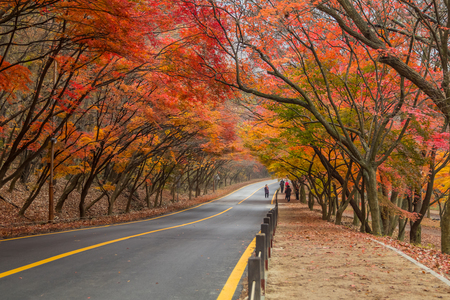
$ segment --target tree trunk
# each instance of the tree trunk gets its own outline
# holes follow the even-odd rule
[[[411,220],[410,225],[410,243],[413,244],[421,244],[421,224],[416,222],[412,222]]]
[[[305,186],[305,184],[301,183],[300,186],[300,202],[306,204],[307,202]]]
[[[23,205],[18,214],[21,216],[24,216],[25,212],[36,198],[39,194],[42,188],[45,184],[45,179],[43,182],[39,183],[37,187],[33,190]]]
[[[390,213],[387,206],[383,204],[380,208],[380,218],[382,226],[382,233],[383,235],[387,235],[390,225]],[[380,184],[380,187],[378,191],[378,197],[384,199],[380,202],[386,201],[387,203],[388,199],[388,196],[387,191],[383,184]]]
[[[429,207],[434,188],[434,182],[436,174],[435,169],[434,163],[435,155],[434,149],[431,155],[432,160],[430,164],[430,168],[426,191],[422,201],[421,190],[418,190],[417,194],[419,195],[420,201],[416,201],[414,211],[419,213],[419,219],[414,222],[411,227],[410,238],[416,239],[410,243],[421,243],[421,236],[418,235],[421,234],[421,230],[420,225],[422,220],[425,215],[427,210]]]
[[[405,230],[407,222],[407,219],[403,218],[399,218],[398,221],[399,231],[397,240],[403,241],[405,236]],[[401,207],[403,210],[407,210],[409,205],[408,202],[408,200],[404,197],[401,201]]]
[[[391,215],[389,221],[389,227],[387,232],[386,235],[391,236],[392,236],[395,229],[398,223],[398,219],[399,217],[396,213],[395,215]],[[398,192],[394,191],[393,190],[391,197],[391,202],[396,206],[401,207],[402,203],[398,203],[402,201],[398,196]]]
[[[364,176],[363,176],[361,184],[361,191],[360,195],[361,203],[361,210],[362,216],[361,223],[360,232],[365,232],[366,230],[366,222],[365,213],[366,209],[365,200],[365,181]]]
[[[193,199],[192,198],[192,184],[190,176],[190,170],[188,170],[187,173],[188,191],[189,189],[189,200]]]
[[[161,207],[163,202],[163,195],[164,185],[163,185],[160,191],[160,195],[159,197],[160,199],[158,207]]]
[[[370,210],[372,221],[372,230],[374,235],[380,236],[382,233],[382,229],[380,215],[380,210],[378,198],[377,182],[376,173],[376,168],[370,168],[364,171],[364,175],[367,188],[366,187],[367,192],[368,202]]]
[[[336,212],[335,223],[337,225],[341,225],[342,221],[342,217],[344,212],[347,207],[348,203],[345,205],[343,205],[339,207],[338,208]]]
[[[108,215],[112,215],[114,210],[114,206],[115,202],[120,195],[124,190],[128,184],[131,178],[132,174],[132,172],[128,172],[127,174],[121,175],[121,176],[118,182],[115,187],[114,191],[109,200],[108,211]]]
[[[314,204],[314,197],[311,192],[308,195],[308,206],[311,211],[313,210]]]
[[[9,193],[13,192],[15,188],[16,183],[20,177],[21,175],[22,174],[18,174],[11,182],[8,190]]]
[[[441,226],[441,252],[446,254],[450,254],[450,207],[449,203],[450,199],[450,194],[447,201],[447,202],[444,207],[443,211],[441,215],[440,228]]]
[[[336,215],[335,224],[337,225],[341,225],[342,221],[343,211],[340,211],[338,208]]]
[[[150,208],[151,201],[150,200],[150,189],[147,183],[145,183],[145,192],[146,190],[145,200],[147,204],[147,208]]]
[[[335,184],[333,182],[332,189],[333,189],[331,194],[330,195],[330,200],[332,203],[331,202],[332,215],[336,216],[336,209],[338,208],[338,204],[337,189]],[[334,197],[333,195],[334,193]],[[331,178],[331,175],[330,176]]]
[[[360,226],[360,221],[355,211],[353,211],[353,225],[356,226]],[[356,193],[355,196],[355,201],[358,206],[360,205],[360,201],[359,197],[360,198],[358,193]]]
[[[175,202],[176,198],[175,200],[176,192],[176,182],[174,182],[172,186],[172,192],[171,190],[172,194],[172,202]]]
[[[40,191],[45,184],[47,180],[48,176],[49,167],[48,164],[42,172],[41,175],[36,184],[34,188],[31,192],[29,196],[21,208],[18,214],[18,215],[23,216],[24,216],[25,212],[29,207],[35,199],[40,192]]]
[[[328,210],[327,212],[328,205],[327,201],[322,201],[320,205],[321,205],[322,211],[322,220],[328,220]]]
[[[55,210],[57,213],[61,213],[64,203],[67,199],[71,192],[75,189],[77,185],[79,180],[83,174],[82,173],[74,175],[71,179],[70,178],[69,184],[64,190],[58,201],[56,205]]]
[[[410,221],[410,243],[413,244],[421,244],[421,221],[424,217],[422,215],[418,220],[414,221]],[[414,193],[413,203],[413,207],[414,207],[413,211],[418,213],[421,211],[422,207],[422,199],[421,192],[419,188],[417,188]]]
[[[328,203],[327,208],[328,206],[328,210],[327,214],[326,219],[328,222],[331,222],[331,217],[333,210],[333,206],[334,200],[330,192],[330,196],[329,198],[327,197],[329,202]]]
[[[349,203],[353,200],[354,203],[358,203],[353,199],[358,195],[358,191],[356,187],[354,187],[348,196],[343,192],[340,206],[338,206],[338,202],[336,198],[336,204],[338,208],[337,210],[335,224],[337,225],[341,225],[342,219],[343,214],[348,206]],[[359,221],[357,214],[355,218]]]

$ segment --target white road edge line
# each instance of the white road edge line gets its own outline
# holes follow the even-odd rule
[[[450,286],[450,280],[441,275],[412,258],[399,250],[391,246],[385,244],[377,240],[370,238],[369,239],[390,249],[408,260],[424,270],[433,275],[449,286]]]

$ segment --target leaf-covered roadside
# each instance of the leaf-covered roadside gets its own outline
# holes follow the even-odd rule
[[[120,214],[108,216],[103,216],[82,220],[69,220],[52,223],[34,223],[10,224],[0,224],[0,238],[9,238],[46,233],[83,228],[91,226],[98,226],[121,223],[149,218],[184,209],[219,198],[232,192],[237,189],[249,184],[261,181],[263,179],[256,179],[250,181],[234,184],[218,190],[214,193],[194,198],[191,200],[183,198],[176,202],[170,202],[170,195],[164,195],[168,198],[163,207],[137,211],[126,214]]]
[[[375,242],[372,235],[358,232],[349,226],[334,224],[321,219],[321,214],[319,210],[310,211],[306,204],[296,202],[292,203],[280,203],[277,231],[274,237],[272,257],[270,258],[265,299],[269,300],[308,299],[385,299],[389,298],[402,299],[447,299],[450,294],[450,287],[429,273],[407,260],[390,249]],[[433,259],[433,251],[425,251],[419,247],[409,247],[408,255],[421,254],[427,266]],[[246,299],[246,291],[244,291],[239,299]],[[381,238],[382,243],[389,243]],[[344,223],[348,222],[352,219],[346,219]],[[438,273],[444,273],[443,269]],[[444,259],[449,256],[443,255]]]
[[[389,237],[376,237],[374,238],[386,244],[399,250],[422,264],[433,270],[439,274],[443,275],[450,279],[450,255],[444,254],[440,251],[435,249],[428,249],[418,246],[416,246],[406,242],[402,242]]]
[[[427,267],[444,276],[450,279],[450,255],[442,253],[439,249],[440,242],[440,231],[439,226],[436,226],[437,221],[433,221],[429,219],[425,219],[424,225],[422,231],[422,245],[415,245],[386,236],[382,237],[359,233],[356,227],[350,225],[352,218],[348,217],[344,217],[347,219],[343,226],[350,230],[355,231],[355,234],[360,238],[369,239],[375,239],[404,253]]]
[[[439,222],[428,219],[424,219],[424,225],[422,229],[422,243],[420,246],[411,244],[407,242],[397,240],[391,237],[384,236],[384,237],[375,236],[367,234],[363,234],[360,238],[371,239],[375,239],[385,244],[395,248],[431,269],[442,275],[443,275],[450,279],[450,255],[444,254],[438,249],[441,242],[439,225]],[[352,218],[345,216],[346,222],[344,222],[350,230],[357,231],[357,227],[351,226]],[[360,234],[362,233],[356,232],[354,234]]]

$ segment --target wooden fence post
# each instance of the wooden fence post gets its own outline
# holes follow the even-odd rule
[[[259,300],[261,299],[260,268],[260,260],[262,260],[258,257],[250,257],[248,260],[248,288],[249,294],[248,298],[250,299]],[[252,288],[254,281],[256,285]]]

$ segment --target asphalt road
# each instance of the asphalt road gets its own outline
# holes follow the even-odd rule
[[[184,211],[153,219],[130,223],[10,240],[0,240],[0,300],[53,299],[106,299],[110,300],[117,299],[178,299],[189,300],[216,299],[243,253],[258,231],[263,218],[271,207],[270,201],[277,186],[276,181],[272,180],[247,186],[224,198]],[[270,184],[270,198],[264,199],[263,185]],[[240,287],[234,294],[233,299],[238,298]]]

